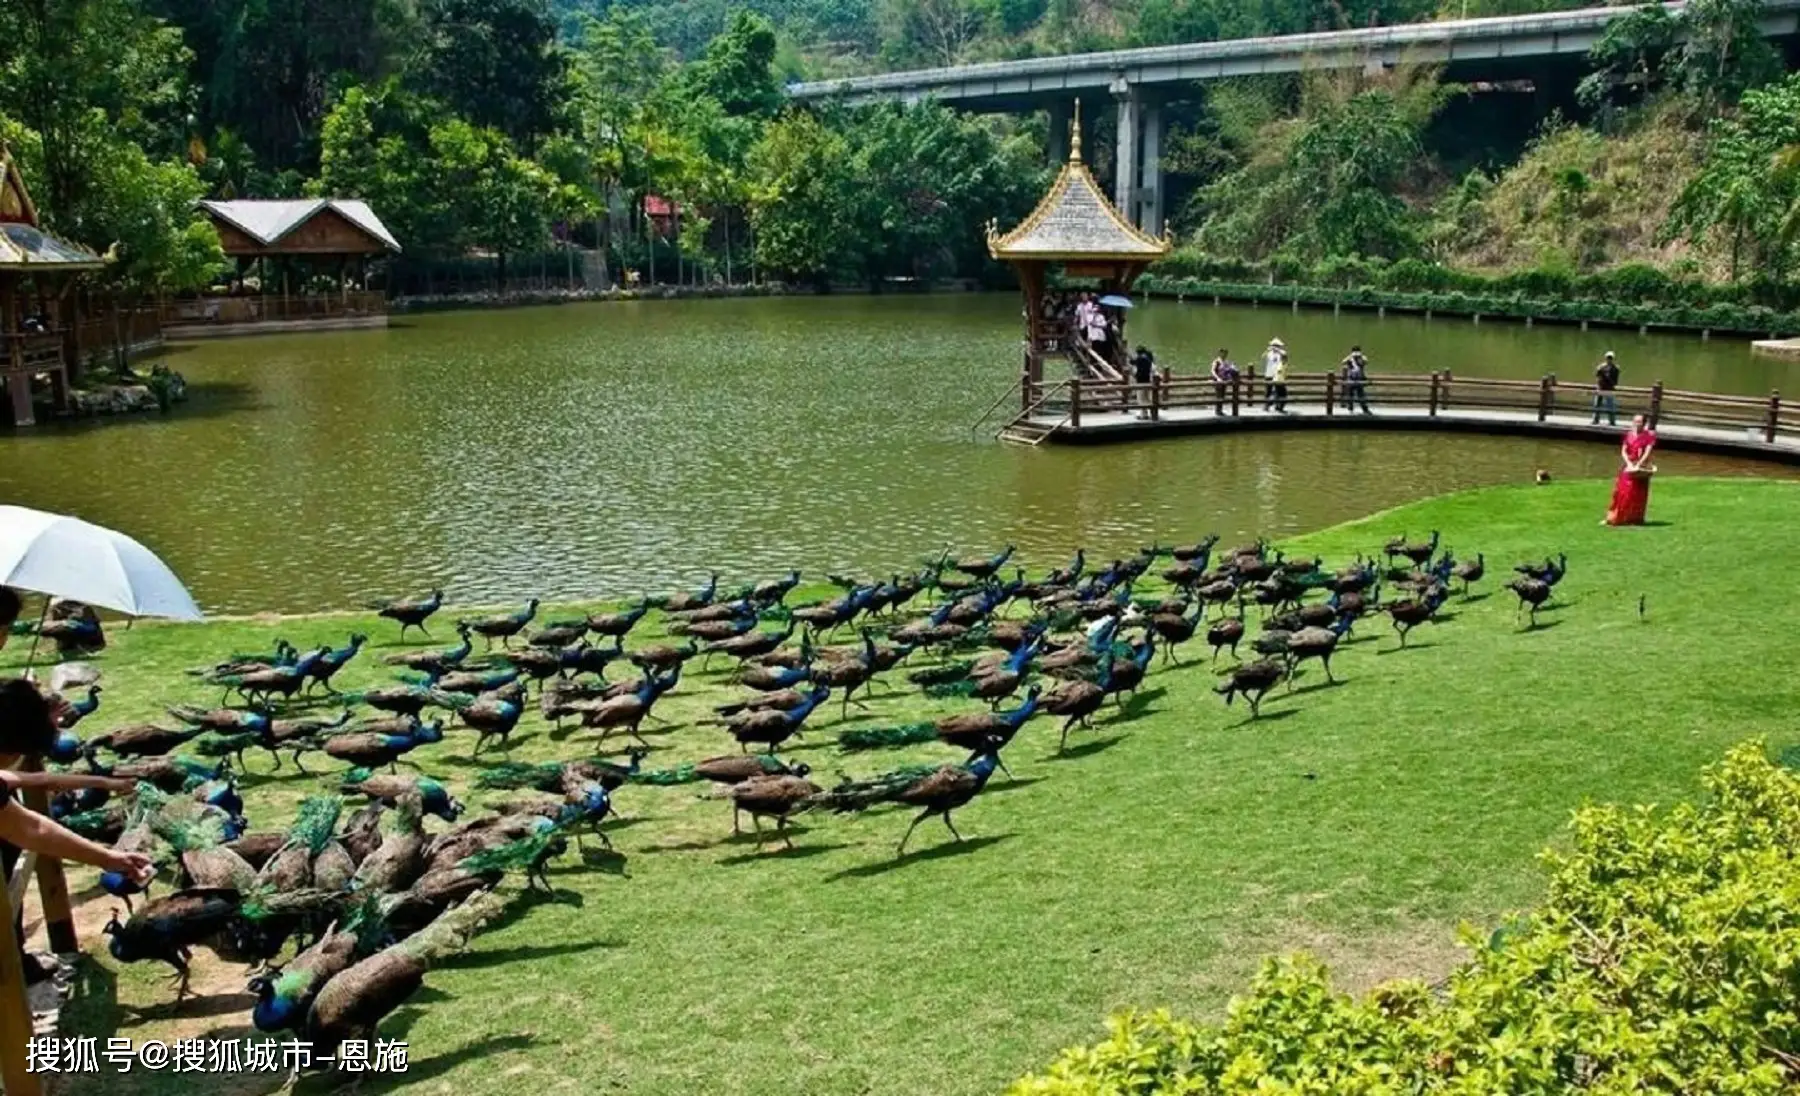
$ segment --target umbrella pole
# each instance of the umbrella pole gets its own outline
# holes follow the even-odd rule
[[[37,629],[34,631],[33,642],[29,653],[24,675],[28,680],[33,678],[32,670],[35,664],[35,656],[41,641],[41,631],[47,619],[52,598],[46,594]]]

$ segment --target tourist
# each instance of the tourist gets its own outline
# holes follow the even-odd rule
[[[1131,359],[1134,383],[1139,386],[1138,397],[1141,409],[1138,413],[1140,418],[1150,418],[1149,409],[1152,403],[1152,393],[1148,390],[1154,378],[1155,362],[1153,352],[1146,346],[1140,345]]]
[[[130,791],[132,782],[102,777],[12,771],[27,757],[47,753],[56,738],[59,706],[24,678],[0,682],[0,870],[9,881],[23,849],[32,850],[43,856],[78,862],[121,874],[142,887],[155,875],[155,863],[145,854],[117,850],[89,840],[17,802],[16,792],[20,787],[35,786],[51,790],[98,787],[117,792]],[[20,944],[27,984],[41,982],[51,975],[35,958],[23,952],[23,910],[15,910],[14,933]]]
[[[1359,402],[1363,415],[1372,414],[1368,402],[1366,393],[1367,383],[1367,360],[1360,347],[1353,345],[1349,354],[1342,361],[1342,375],[1345,393],[1343,406],[1348,410],[1355,410]]]
[[[1644,524],[1652,477],[1657,469],[1649,464],[1656,441],[1655,433],[1649,428],[1643,415],[1633,417],[1621,448],[1622,468],[1616,480],[1610,507],[1603,524],[1616,526]]]
[[[1281,389],[1282,400],[1285,405],[1287,352],[1282,339],[1272,337],[1263,356],[1263,378],[1265,382],[1265,395],[1264,410],[1275,407],[1278,383]]]
[[[1210,375],[1214,384],[1215,394],[1215,415],[1222,415],[1226,388],[1238,379],[1238,370],[1234,363],[1230,361],[1227,348],[1220,348],[1210,367]]]
[[[1618,408],[1616,391],[1620,377],[1620,370],[1613,351],[1606,351],[1601,362],[1595,369],[1596,385],[1592,409],[1593,413],[1592,424],[1598,426],[1602,409],[1606,410],[1610,425],[1616,426]]]

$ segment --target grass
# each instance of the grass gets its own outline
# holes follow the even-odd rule
[[[1485,552],[1490,577],[1399,653],[1384,619],[1367,621],[1335,662],[1336,688],[1314,667],[1289,696],[1273,693],[1258,723],[1213,695],[1202,642],[1185,650],[1187,665],[1153,673],[1140,703],[1075,736],[1060,758],[1051,721],[1034,722],[1007,751],[1013,773],[956,816],[967,842],[952,845],[939,822],[922,826],[906,859],[893,857],[905,814],[807,819],[793,852],[757,855],[752,842],[731,840],[729,808],[686,787],[622,789],[614,839],[625,860],[585,866],[572,855],[552,872],[556,896],[527,898],[465,956],[431,973],[426,990],[383,1029],[411,1041],[412,1073],[366,1087],[466,1093],[952,1094],[992,1092],[1070,1043],[1094,1039],[1109,1011],[1162,1004],[1192,1016],[1216,1012],[1263,955],[1304,946],[1324,954],[1353,986],[1396,975],[1440,976],[1456,959],[1454,929],[1532,902],[1542,886],[1532,859],[1584,800],[1664,801],[1693,794],[1697,769],[1746,736],[1793,741],[1800,659],[1786,629],[1795,595],[1791,533],[1800,517],[1800,487],[1771,481],[1664,480],[1656,486],[1653,527],[1598,528],[1608,486],[1591,482],[1486,490],[1440,498],[1297,539],[1284,547],[1338,563],[1395,535],[1440,529],[1460,558]],[[163,701],[217,699],[178,672],[285,636],[304,645],[361,628],[390,645],[393,625],[343,616],[113,629],[104,706],[83,731],[156,716]],[[210,995],[171,1012],[161,970],[92,963],[88,995],[71,1013],[78,1032],[143,1039],[246,1034],[239,971],[213,963],[197,981]],[[665,711],[680,725],[651,735],[656,766],[729,750],[724,732],[692,724],[724,690],[716,677],[684,683]],[[835,708],[794,753],[823,783],[948,754],[940,749],[840,755]],[[1571,570],[1535,631],[1522,629],[1504,585],[1512,563],[1562,550]],[[266,756],[245,784],[254,824],[275,825],[317,781],[265,778]],[[533,716],[514,737],[514,758],[539,759],[585,753],[579,734],[558,742]],[[467,785],[471,736],[459,731],[421,756],[426,770]],[[953,707],[900,691],[872,702],[876,721],[904,722]],[[138,1073],[105,1079],[107,1093],[174,1093],[187,1079]],[[278,1077],[208,1078],[208,1090],[272,1092]],[[373,680],[374,658],[345,671]]]

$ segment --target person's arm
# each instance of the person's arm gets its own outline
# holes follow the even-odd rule
[[[36,787],[52,791],[99,789],[115,792],[126,793],[133,791],[136,785],[133,780],[90,774],[6,771],[4,777],[7,783],[17,788]]]
[[[140,885],[149,881],[156,871],[152,860],[141,853],[123,852],[86,839],[63,826],[18,804],[8,795],[0,809],[0,839],[26,850],[34,851],[41,855],[83,863],[103,870],[119,872]]]

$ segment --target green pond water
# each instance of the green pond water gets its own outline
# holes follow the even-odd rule
[[[1617,453],[1605,445],[1462,435],[1341,431],[1263,432],[1085,448],[1002,446],[969,426],[1013,378],[1021,333],[1017,297],[996,294],[613,303],[400,317],[389,330],[226,340],[173,347],[165,360],[188,378],[193,399],[170,416],[46,427],[0,435],[0,499],[72,512],[131,532],[164,555],[210,611],[310,611],[440,586],[459,602],[629,594],[689,584],[713,568],[736,580],[788,569],[873,571],[904,567],[950,543],[969,552],[1015,543],[1033,565],[1061,564],[1077,544],[1107,555],[1215,531],[1229,539],[1292,534],[1455,488],[1525,480],[1541,467],[1562,478],[1612,475]],[[1178,372],[1200,371],[1220,345],[1245,362],[1275,334],[1285,339],[1297,370],[1326,368],[1359,341],[1379,372],[1448,369],[1465,376],[1585,378],[1604,349],[1618,351],[1626,382],[1750,394],[1784,386],[1788,366],[1751,357],[1743,342],[1550,328],[1152,301],[1134,311],[1129,332]],[[1773,466],[1670,453],[1659,460],[1664,474],[1787,474]]]

